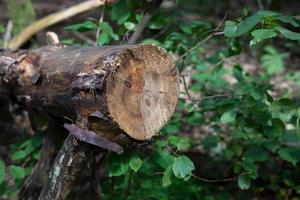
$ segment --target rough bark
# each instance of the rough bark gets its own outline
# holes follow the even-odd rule
[[[107,139],[114,140],[124,130],[132,139],[143,140],[153,137],[167,121],[173,113],[177,101],[179,90],[179,80],[178,73],[173,60],[166,52],[156,46],[148,45],[126,45],[122,46],[92,47],[86,48],[79,47],[69,48],[61,48],[53,46],[45,47],[30,51],[5,52],[0,57],[0,73],[1,85],[8,84],[12,95],[20,102],[26,103],[30,102],[31,107],[35,110],[53,118],[65,121],[84,130],[88,130]]]
[[[48,181],[44,187],[39,197],[39,200],[55,200],[66,199],[72,187],[80,176],[81,170],[86,166],[87,160],[91,157],[92,153],[92,149],[84,143],[77,143],[76,139],[73,136],[69,135],[59,152],[56,158],[50,171],[50,175]]]
[[[54,160],[58,150],[61,143],[57,138],[60,138],[59,134],[63,132],[62,125],[56,122],[50,121],[47,130],[45,131],[45,135],[42,147],[41,148],[41,157],[33,169],[31,173],[26,179],[18,195],[18,199],[30,200],[30,199],[34,200],[38,198],[43,187],[48,181],[48,177],[49,171]]]

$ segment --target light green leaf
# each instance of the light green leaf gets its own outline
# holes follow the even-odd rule
[[[137,172],[140,168],[142,165],[142,161],[140,157],[138,155],[134,154],[130,159],[129,164],[130,168],[135,172]]]
[[[238,181],[238,185],[241,190],[246,190],[250,188],[251,184],[251,180],[248,176],[244,175],[240,175],[242,176],[239,176]]]
[[[172,165],[170,165],[165,171],[163,175],[162,182],[162,186],[165,187],[166,187],[172,184]]]
[[[131,22],[125,22],[124,25],[126,29],[130,31],[134,29],[135,28],[135,24]]]
[[[291,163],[294,165],[296,165],[300,160],[300,148],[294,147],[283,147],[285,148],[281,148],[278,152],[279,155],[282,159]]]
[[[184,179],[185,177],[190,176],[193,170],[195,170],[195,168],[194,164],[188,157],[183,155],[184,156],[180,156],[176,158],[175,159],[172,168],[173,172],[176,177],[180,179]]]
[[[252,46],[257,44],[258,43],[263,41],[264,40],[278,36],[277,35],[277,33],[272,29],[257,29],[259,30],[254,30],[251,34],[254,38],[254,39],[250,41],[250,45]]]
[[[5,179],[5,164],[1,159],[0,162],[0,185]]]
[[[230,123],[234,121],[236,117],[236,114],[234,110],[229,110],[225,112],[224,112],[221,117],[221,122],[224,123]]]
[[[25,169],[21,167],[13,165],[12,165],[8,167],[8,171],[11,176],[16,179],[23,179],[25,175]]]

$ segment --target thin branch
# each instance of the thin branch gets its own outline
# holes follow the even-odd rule
[[[188,97],[189,100],[193,101],[193,100],[189,92],[189,90],[184,76],[182,75],[181,75],[183,82],[184,88]]]
[[[77,31],[72,31],[71,33],[76,37],[81,40],[85,42],[89,45],[94,45],[95,43],[95,41],[94,41],[88,37],[84,34],[81,33]]]
[[[215,94],[217,95],[205,96],[200,98],[194,99],[180,97],[180,99],[186,100],[197,101],[201,101],[205,99],[208,99],[222,97],[228,97],[232,95],[228,94]]]
[[[196,179],[204,182],[215,183],[226,182],[233,181],[239,178],[240,176],[248,174],[249,173],[244,173],[240,174],[234,177],[228,178],[214,179],[210,179],[202,177],[200,177],[194,174],[192,174],[192,177]]]
[[[7,24],[5,33],[3,37],[3,43],[4,41],[3,45],[3,47],[5,50],[8,46],[8,44],[11,38],[12,34],[12,32],[13,24],[11,20],[9,20]]]
[[[187,51],[185,53],[179,57],[178,57],[177,61],[181,60],[191,52],[195,50],[200,46],[202,45],[209,40],[214,36],[219,35],[224,33],[222,32],[213,32],[201,41]],[[226,13],[223,19],[222,19],[214,30],[219,30],[222,25],[226,19],[227,17],[227,13]]]
[[[128,42],[128,44],[133,44],[137,42],[137,41],[140,37],[147,24],[150,20],[155,12],[154,11],[155,7],[153,7],[153,10],[147,11],[144,15],[141,21],[140,22],[136,27],[136,28],[134,32],[130,38]],[[163,0],[158,0],[158,3],[154,3],[156,4],[157,8],[161,5],[162,1]]]
[[[49,15],[37,21],[30,25],[23,31],[14,37],[10,42],[8,46],[11,49],[15,49],[19,48],[34,35],[40,31],[50,26],[66,19],[95,8],[99,6],[103,5],[107,2],[109,3],[113,3],[117,0],[88,0],[86,1],[78,4],[66,9]]]

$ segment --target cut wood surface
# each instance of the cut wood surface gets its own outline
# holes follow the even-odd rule
[[[87,130],[107,139],[114,141],[123,130],[132,138],[138,140],[148,139],[157,134],[162,127],[168,120],[174,111],[179,93],[179,75],[173,59],[161,48],[151,45],[123,45],[119,46],[87,47],[74,47],[64,48],[57,46],[49,46],[27,51],[7,51],[0,53],[0,85],[9,88],[11,95],[19,102],[29,104],[32,109],[54,119],[63,120],[82,129]]]

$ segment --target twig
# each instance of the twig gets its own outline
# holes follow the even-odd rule
[[[147,12],[146,12],[143,17],[139,24],[136,27],[136,28],[134,32],[130,38],[128,42],[128,44],[132,44],[136,43],[136,42],[140,37],[147,24],[150,20],[155,12],[153,11],[155,10],[151,10]],[[158,8],[161,4],[163,0],[157,0],[157,2],[155,3],[157,7]],[[154,7],[153,9],[155,9]]]
[[[180,99],[186,100],[197,101],[201,101],[205,99],[215,98],[220,97],[228,97],[231,95],[229,94],[217,94],[215,95],[207,96],[196,99],[193,99],[180,97]]]
[[[100,30],[101,31],[99,24],[100,26],[100,23],[102,23],[104,18],[105,4],[104,5],[101,9],[100,17],[99,17],[97,30],[96,31],[96,36],[95,40],[96,40],[94,44],[95,45],[97,45],[97,40],[100,34]]]
[[[243,173],[234,177],[229,178],[213,179],[209,179],[197,176],[198,175],[192,174],[192,177],[198,180],[205,182],[213,183],[226,182],[233,181],[239,178],[239,176],[245,175],[248,173]]]
[[[185,53],[179,57],[178,57],[177,61],[181,60],[191,52],[193,51],[203,44],[209,40],[214,36],[219,35],[224,33],[222,32],[213,32],[201,41],[187,51]],[[223,19],[222,19],[214,30],[219,30],[222,25],[226,19],[227,17],[227,13],[226,13]]]
[[[5,33],[3,37],[3,42],[4,40],[3,47],[5,50],[8,46],[8,44],[10,40],[12,35],[11,36],[13,25],[13,24],[11,20],[9,20],[9,22],[7,24]]]
[[[87,1],[80,3],[69,8],[65,10],[54,13],[47,16],[37,21],[30,25],[23,31],[14,37],[9,43],[8,47],[11,49],[16,49],[20,47],[34,35],[40,31],[50,26],[66,19],[72,17],[76,15],[92,9],[102,5],[107,2],[108,3],[113,3],[117,0],[87,0]]]
[[[236,180],[236,178],[237,180],[240,176],[245,175],[250,173],[243,173],[241,174],[240,174],[234,177],[226,178],[214,179],[210,179],[202,177],[200,177],[194,174],[192,174],[192,177],[196,179],[204,182],[213,183],[227,182]],[[156,172],[154,174],[158,175],[162,175],[165,173],[161,172]]]
[[[188,97],[189,100],[193,101],[191,95],[190,95],[188,87],[184,76],[182,75],[181,75],[183,82],[184,88]]]
[[[72,31],[71,33],[76,37],[81,40],[85,42],[89,45],[94,45],[95,43],[95,41],[94,41],[85,35],[77,31]]]

